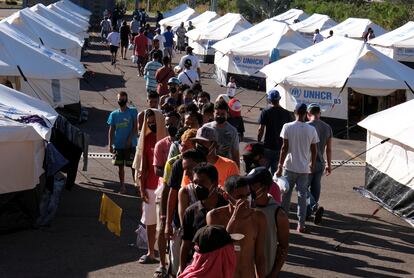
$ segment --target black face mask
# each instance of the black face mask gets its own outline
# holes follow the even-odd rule
[[[170,125],[168,126],[167,127],[168,133],[171,137],[175,137],[178,131],[178,128],[175,126]]]
[[[175,87],[170,87],[169,90],[169,92],[173,94],[177,92],[177,88]]]
[[[196,185],[195,189],[197,198],[200,201],[206,200],[209,196],[210,192],[208,188],[204,187],[205,186]]]
[[[217,116],[216,115],[215,120],[218,124],[222,124],[225,123],[226,119],[226,117],[222,116]]]
[[[207,156],[208,155],[210,151],[209,148],[206,147],[200,144],[197,144],[195,149],[199,152],[203,154],[203,156]]]
[[[118,99],[118,103],[120,107],[124,107],[127,103],[127,100],[123,99],[119,100]]]
[[[157,129],[157,128],[156,124],[150,124],[152,125],[148,125],[149,129],[154,133],[156,133]]]

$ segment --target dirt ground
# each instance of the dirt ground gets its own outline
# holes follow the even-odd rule
[[[0,277],[152,277],[156,265],[141,265],[136,261],[145,252],[129,245],[136,239],[135,231],[141,212],[141,200],[136,197],[131,178],[128,172],[128,195],[119,195],[113,192],[118,191],[117,172],[108,158],[90,158],[88,172],[79,172],[76,187],[63,193],[58,214],[51,227],[37,230],[27,230],[0,236]],[[378,207],[375,203],[360,196],[352,187],[364,185],[364,167],[343,167],[337,169],[330,176],[323,179],[323,189],[320,203],[325,207],[325,215],[322,225],[318,226],[308,223],[309,234],[298,234],[295,230],[296,224],[295,209],[292,205],[291,218],[291,230],[289,256],[280,277],[372,277],[381,278],[404,277],[414,277],[414,245],[413,228],[398,218],[382,209],[367,221],[365,221]],[[81,81],[81,96],[82,104],[89,113],[89,120],[79,126],[91,136],[90,153],[107,153],[107,128],[106,121],[110,112],[116,108],[116,93],[123,89],[128,92],[133,103],[140,111],[146,107],[145,96],[146,96],[144,79],[137,76],[136,68],[128,60],[119,62],[115,67],[110,65],[109,51],[99,43],[92,43],[91,48],[83,61],[89,71],[85,79]],[[120,238],[114,235],[98,222],[101,193],[106,191],[112,199],[123,208],[122,231]],[[238,96],[244,106],[243,111],[246,127],[246,142],[256,139],[257,121],[261,108],[266,105],[264,100],[260,101],[257,108],[249,108],[264,96],[263,92],[244,90]],[[365,141],[334,139],[333,160],[343,160],[365,149]],[[219,94],[225,92],[225,88],[218,86],[212,75],[214,70],[212,65],[203,65],[202,83],[205,90],[211,94],[213,99]],[[343,242],[338,252],[333,248]],[[294,194],[292,201],[297,200]]]

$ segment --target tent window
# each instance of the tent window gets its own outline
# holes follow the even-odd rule
[[[52,82],[52,86],[53,102],[56,103],[61,102],[62,99],[61,96],[60,81],[57,79],[53,79]]]

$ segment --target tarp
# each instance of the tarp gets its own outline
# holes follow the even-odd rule
[[[319,14],[316,13],[307,18],[306,19],[295,24],[290,25],[291,28],[296,31],[301,33],[310,34],[314,35],[313,34],[316,29],[318,29],[322,31],[333,27],[338,24],[328,16],[327,15]]]
[[[294,21],[297,20],[301,21],[304,20],[310,16],[303,11],[299,9],[291,9],[287,11],[272,18],[271,19],[284,22],[288,24],[294,24]]]
[[[368,130],[367,136],[366,173],[365,187],[359,190],[366,196],[378,202],[387,209],[393,213],[401,217],[414,226],[414,121],[414,117],[412,112],[414,109],[414,100],[412,100],[369,116],[358,124]]]
[[[369,43],[386,55],[396,60],[401,61],[414,62],[414,22],[410,21],[404,25],[394,30],[370,40]]]
[[[88,19],[86,19],[80,15],[72,12],[71,10],[65,9],[65,7],[64,5],[55,3],[56,4],[50,4],[47,8],[69,19],[82,27],[83,27],[84,30],[87,31],[89,27],[89,24]]]
[[[196,28],[199,28],[218,18],[219,17],[216,12],[210,11],[205,11],[205,12],[185,22],[185,27],[188,27],[189,25],[189,21],[191,21],[193,26]]]
[[[297,102],[318,102],[325,107],[324,116],[342,119],[347,119],[347,88],[351,88],[359,93],[375,96],[386,96],[399,89],[407,90],[407,99],[413,98],[410,88],[414,88],[414,71],[406,66],[384,55],[363,41],[336,36],[331,38],[264,67],[261,71],[267,76],[267,85],[268,89],[278,85],[285,89],[284,96],[282,100],[287,108],[292,111]]]
[[[79,14],[84,16],[85,17],[89,18],[92,14],[92,12],[87,9],[84,8],[68,0],[62,0],[57,3],[62,3],[68,7],[71,10]]]
[[[182,22],[185,22],[193,18],[198,15],[195,11],[194,9],[188,7],[184,10],[174,15],[167,18],[165,18],[159,22],[162,31],[165,31],[168,26],[170,26],[174,28],[178,27]]]
[[[279,51],[281,57],[285,57],[308,47],[312,44],[298,33],[289,28],[285,23],[268,19],[254,26],[224,40],[220,41],[213,45],[213,48],[216,49],[216,66],[222,69],[226,72],[249,75],[259,76],[263,77],[264,75],[258,71],[263,67],[269,63],[269,58],[271,51],[276,47]]]
[[[74,15],[87,22],[89,22],[90,17],[92,13],[85,9],[71,2],[69,3],[73,4],[73,6],[68,4],[68,2],[62,1],[57,1],[59,2],[55,2],[53,5],[61,9]],[[86,11],[89,14],[87,15],[82,14],[82,10]]]
[[[43,17],[47,18],[49,20],[68,32],[75,34],[81,39],[88,38],[89,36],[82,26],[79,25],[67,18],[49,9],[45,6],[42,4],[37,4],[30,8],[30,9],[36,13],[37,13]]]
[[[44,45],[49,48],[56,50],[80,60],[81,54],[81,49],[84,43],[84,41],[80,39],[75,35],[67,32],[52,22],[27,8],[15,13],[6,19],[5,20],[12,28],[28,37],[34,41]]]
[[[362,39],[364,32],[366,32],[369,27],[373,29],[374,33],[377,37],[386,33],[387,31],[378,25],[372,22],[371,20],[362,18],[349,18],[344,21],[331,28],[325,30],[320,33],[325,37],[328,37],[331,29],[334,33],[334,36],[338,35],[339,36],[346,36],[350,38]]]
[[[186,4],[182,4],[173,9],[169,11],[167,11],[163,13],[164,19],[165,19],[172,16],[177,14],[185,10],[190,7]]]

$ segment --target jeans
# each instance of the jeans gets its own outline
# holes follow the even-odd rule
[[[264,155],[266,159],[268,162],[272,176],[273,176],[277,169],[277,166],[279,161],[280,151],[277,151],[269,149],[265,149],[265,151]]]
[[[309,200],[308,211],[308,215],[311,215],[317,208],[318,202],[320,197],[321,185],[321,179],[323,175],[324,171],[325,170],[321,170],[309,175],[309,183],[308,188],[309,186],[308,196]]]
[[[306,203],[308,192],[308,180],[309,174],[305,173],[297,173],[289,171],[285,169],[283,171],[283,176],[288,180],[289,184],[289,191],[285,192],[282,198],[282,206],[285,211],[289,212],[291,197],[293,189],[296,184],[296,189],[298,196],[298,202],[297,215],[300,226],[304,226],[306,218],[307,206],[307,201]]]

